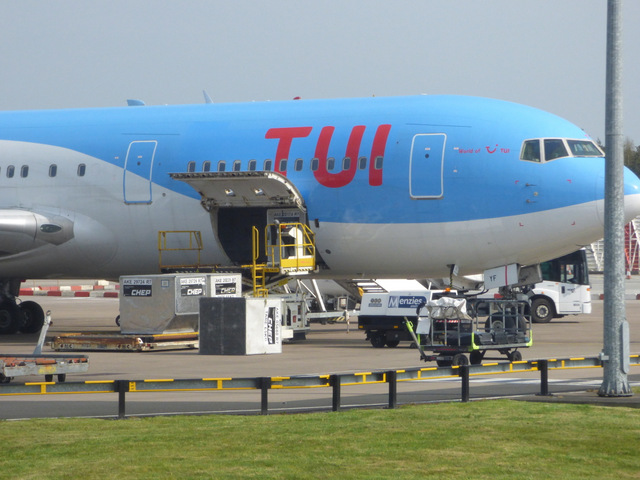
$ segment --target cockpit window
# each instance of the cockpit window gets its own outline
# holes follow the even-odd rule
[[[548,138],[546,139],[532,139],[523,141],[520,159],[523,160],[537,162],[548,162],[559,158],[568,157],[601,157],[605,155],[600,148],[591,140],[577,140],[557,138]]]
[[[568,140],[567,142],[573,156],[580,157],[599,157],[604,155],[600,149],[595,143],[591,141],[581,140]]]
[[[528,140],[524,142],[521,155],[521,159],[529,161],[539,162],[541,161],[540,150],[540,141],[536,139],[537,140]]]
[[[553,160],[559,158],[568,156],[567,150],[562,139],[544,139],[545,160],[548,161]]]

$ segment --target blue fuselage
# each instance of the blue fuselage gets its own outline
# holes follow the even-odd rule
[[[319,253],[327,267],[324,276],[371,276],[422,277],[445,273],[453,263],[469,273],[508,263],[531,264],[570,252],[603,236],[604,156],[573,156],[532,161],[522,159],[523,141],[533,139],[590,140],[580,128],[552,114],[520,105],[488,99],[452,96],[406,97],[48,111],[0,113],[0,252],[0,277],[87,276],[112,277],[124,274],[157,272],[157,232],[161,230],[200,230],[207,233],[209,262],[222,263],[228,260],[210,215],[199,206],[201,195],[186,183],[172,179],[170,174],[179,172],[272,170],[286,177],[302,196],[307,221],[316,234]],[[31,236],[31,230],[2,226],[2,211],[34,212],[46,219],[34,221],[36,230],[53,218],[65,218],[73,224],[65,238],[51,242],[41,230],[33,234],[36,241],[17,248],[16,235]],[[628,171],[624,172],[628,220],[638,214],[639,181]]]

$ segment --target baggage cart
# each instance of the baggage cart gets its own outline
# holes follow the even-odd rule
[[[530,310],[528,302],[523,300],[489,299],[471,299],[451,297],[443,297],[437,300],[427,302],[417,308],[417,326],[408,319],[404,320],[419,349],[423,361],[436,361],[439,366],[453,366],[481,364],[487,353],[494,351],[506,356],[509,361],[522,361],[521,348],[529,348],[532,344],[532,336]]]

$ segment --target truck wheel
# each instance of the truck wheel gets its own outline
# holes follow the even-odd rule
[[[554,309],[551,303],[548,299],[544,298],[536,298],[532,303],[531,309],[532,315],[532,321],[535,323],[546,323],[550,322],[554,315]]]
[[[394,348],[398,346],[400,342],[399,340],[387,340],[386,343],[387,347],[392,348]]]
[[[512,362],[522,361],[522,355],[520,351],[516,350],[507,354],[507,358]]]
[[[471,365],[480,365],[482,362],[484,356],[484,352],[479,350],[475,350],[470,353],[470,361]]]
[[[452,365],[455,366],[461,366],[468,365],[469,361],[467,357],[463,354],[457,354],[453,356]]]
[[[371,343],[374,348],[382,348],[385,346],[386,342],[385,334],[383,333],[378,332],[373,334],[372,335],[370,341]]]
[[[505,329],[505,325],[501,317],[497,315],[493,315],[486,319],[485,326],[485,332],[489,332],[493,333],[498,332],[503,332]]]

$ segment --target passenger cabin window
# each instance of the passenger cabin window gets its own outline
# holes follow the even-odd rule
[[[211,162],[209,161],[205,161],[203,164],[202,171],[205,172],[210,172],[211,168]]]
[[[271,171],[272,167],[272,161],[267,159],[264,163],[264,171]]]
[[[295,162],[294,167],[295,171],[301,171],[303,168],[303,159],[299,158],[295,160]]]
[[[566,148],[562,139],[545,139],[544,142],[545,160],[548,161],[553,160],[558,158],[567,157],[568,155]]]
[[[257,166],[257,161],[253,159],[249,161],[248,166],[248,170],[251,171],[255,171]]]
[[[224,161],[219,161],[217,171],[220,172],[224,172],[226,169],[226,162]]]
[[[331,157],[327,159],[327,171],[333,171],[335,167],[335,158]]]
[[[280,162],[280,166],[279,171],[283,172],[287,170],[287,166],[288,160],[286,159],[281,159]]]
[[[7,178],[13,178],[13,177],[15,173],[15,168],[13,165],[9,165],[7,168],[6,173]]]
[[[344,170],[349,170],[350,168],[351,163],[351,159],[350,157],[346,157],[343,159],[342,168]]]
[[[313,158],[311,161],[311,170],[313,171],[317,171],[319,167],[319,159],[317,158]]]
[[[79,164],[77,170],[77,176],[81,177],[85,176],[86,172],[86,165],[84,164]]]
[[[358,162],[358,169],[363,170],[365,170],[367,165],[367,158],[365,157],[359,157]]]
[[[382,156],[378,156],[377,158],[376,156],[374,167],[377,170],[382,170],[383,166],[383,158]]]
[[[528,140],[523,143],[520,159],[524,160],[536,162],[541,162],[540,151],[540,141],[536,139],[537,140]]]
[[[241,161],[239,160],[235,160],[233,164],[233,171],[235,172],[239,172],[241,169]]]
[[[191,173],[195,172],[196,165],[195,161],[189,161],[187,165],[187,172]]]
[[[49,168],[49,177],[56,177],[57,173],[57,165],[55,164],[51,164]]]
[[[29,166],[27,165],[23,165],[21,168],[20,175],[22,178],[26,178],[28,176],[29,170]]]

